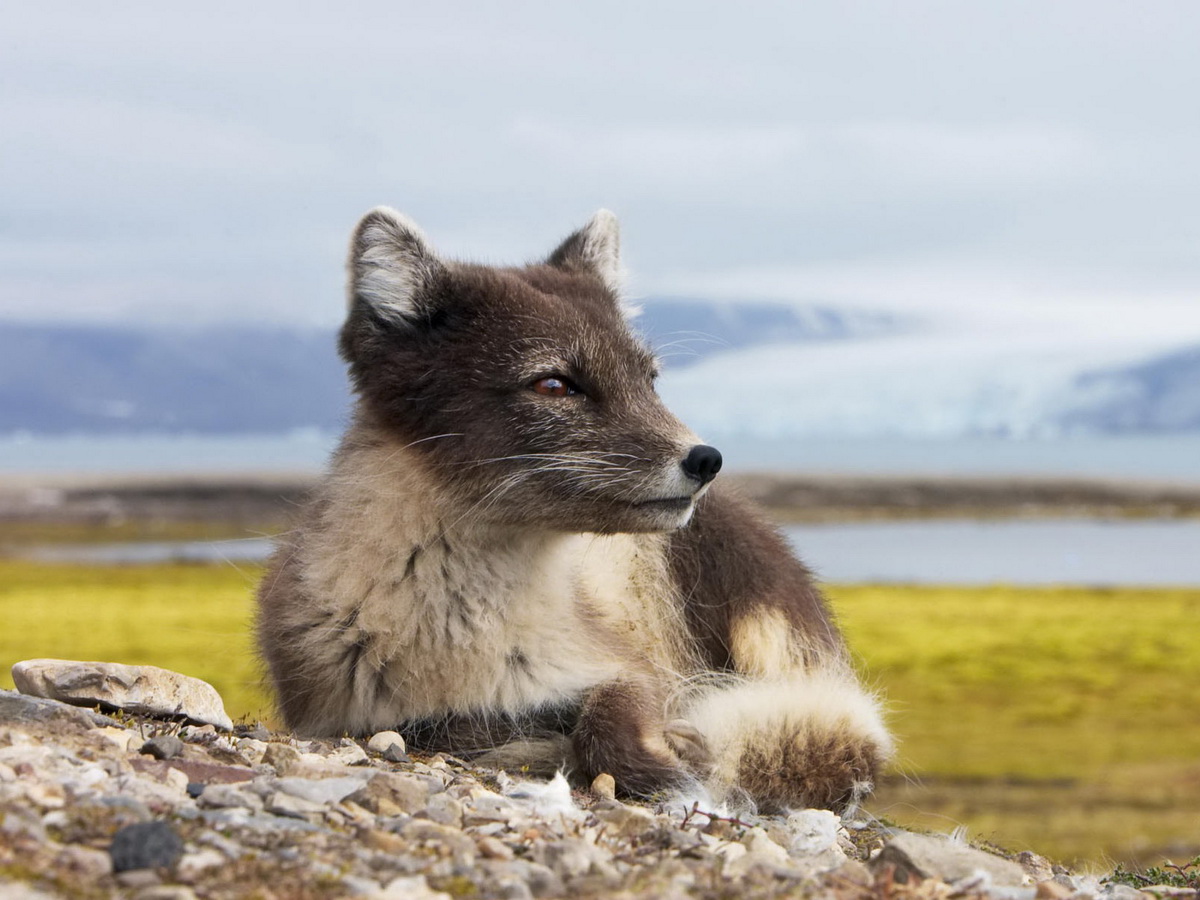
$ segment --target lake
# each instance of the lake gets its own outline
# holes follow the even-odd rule
[[[824,580],[840,582],[979,584],[1004,583],[1018,585],[1062,584],[1168,586],[1200,586],[1200,520],[1046,520],[928,520],[848,523],[786,528],[789,537],[803,558]]]
[[[1200,520],[1012,520],[984,522],[969,520],[918,520],[788,527],[786,532],[802,557],[825,580],[835,582],[1040,585],[1061,583],[1095,585],[1200,586]],[[64,545],[34,549],[29,555],[42,561],[128,564],[176,561],[241,563],[262,561],[270,553],[271,541],[260,538],[207,542],[139,542],[103,545]]]

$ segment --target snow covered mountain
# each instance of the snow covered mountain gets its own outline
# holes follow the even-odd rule
[[[1065,307],[1031,313],[1028,309],[892,320],[892,326],[868,329],[835,341],[807,342],[772,340],[713,354],[685,369],[668,370],[659,387],[668,404],[702,434],[950,437],[976,435],[1053,437],[1070,434],[1200,431],[1200,312],[1190,310],[1166,320],[1148,316],[1111,322],[1101,313],[1080,317],[1079,310]]]
[[[822,306],[667,299],[647,301],[638,325],[660,349],[667,365],[659,387],[669,406],[702,435],[800,435],[1009,436],[1200,431],[1200,313],[1167,319],[1150,315],[1116,323],[1095,312],[1081,318],[1078,310],[1038,310],[1037,315],[911,316],[893,312]],[[306,428],[339,429],[349,402],[332,332],[225,326],[189,331],[9,324],[0,324],[0,433],[274,433]]]

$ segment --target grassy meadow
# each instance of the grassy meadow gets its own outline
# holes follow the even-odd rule
[[[868,807],[875,814],[903,824],[945,831],[963,823],[971,835],[1015,850],[1032,849],[1066,862],[1107,870],[1116,862],[1152,864],[1166,856],[1181,860],[1200,852],[1200,721],[1197,717],[1200,676],[1200,590],[972,588],[838,585],[829,591],[868,680],[886,694],[901,748],[897,768]],[[7,670],[17,659],[44,656],[155,664],[203,678],[218,687],[232,716],[271,721],[270,705],[252,649],[252,592],[260,569],[194,565],[114,566],[46,565],[0,559],[0,686],[13,687]]]

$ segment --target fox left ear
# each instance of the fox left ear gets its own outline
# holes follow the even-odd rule
[[[370,211],[359,222],[352,236],[349,263],[349,300],[352,312],[356,301],[362,301],[379,315],[399,323],[411,322],[425,312],[427,297],[443,271],[442,264],[415,223],[394,209],[381,206]]]
[[[562,269],[585,271],[596,275],[612,293],[619,296],[621,292],[623,274],[620,264],[620,231],[617,217],[608,209],[600,209],[585,226],[568,237],[547,259],[548,264]]]

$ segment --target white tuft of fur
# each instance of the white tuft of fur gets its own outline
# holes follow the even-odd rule
[[[599,209],[580,232],[582,240],[581,254],[585,263],[596,272],[610,290],[619,294],[623,283],[623,273],[620,261],[620,234],[619,223],[615,214],[606,209]]]
[[[737,784],[739,763],[746,749],[765,733],[832,733],[873,745],[882,759],[893,753],[892,740],[884,723],[878,701],[861,687],[851,673],[834,670],[818,670],[793,675],[780,680],[728,682],[699,692],[681,713],[704,737],[714,760],[709,785],[721,799]],[[862,794],[870,791],[870,785],[862,785]]]
[[[349,303],[358,297],[369,303],[379,312],[397,319],[411,318],[417,314],[419,297],[440,264],[421,230],[409,217],[387,206],[378,206],[365,215],[355,229],[351,250]]]
[[[546,782],[525,781],[515,782],[504,787],[503,792],[507,797],[525,802],[535,815],[543,817],[562,817],[568,819],[578,819],[586,814],[574,801],[568,781],[560,769],[550,781]]]

